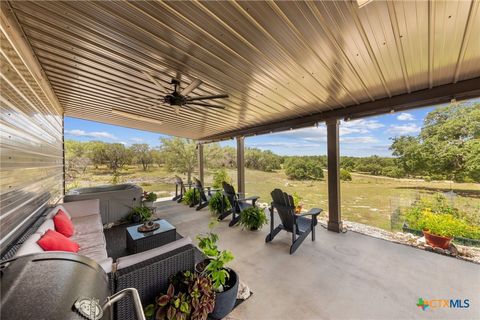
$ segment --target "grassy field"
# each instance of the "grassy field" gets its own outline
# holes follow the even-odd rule
[[[466,183],[454,183],[446,181],[433,182],[427,182],[420,180],[387,178],[353,173],[351,182],[341,182],[342,219],[363,223],[388,230],[392,229],[392,214],[398,208],[404,208],[420,197],[431,196],[437,192],[448,192],[453,189],[455,195],[449,197],[454,205],[463,210],[480,214],[480,184]],[[327,185],[325,180],[319,181],[293,181],[288,179],[282,171],[272,172],[270,173],[246,169],[246,190],[248,195],[260,195],[260,202],[270,202],[270,192],[275,188],[280,188],[289,193],[295,192],[303,198],[304,208],[320,207],[328,211],[327,192]],[[175,190],[173,182],[174,173],[167,172],[164,168],[155,167],[143,172],[139,167],[131,166],[122,171],[118,179],[118,183],[137,183],[147,191],[156,191],[160,197],[170,196]],[[86,173],[78,176],[74,183],[69,183],[67,188],[72,188],[112,183],[113,175],[105,168],[89,168]],[[206,171],[205,185],[208,186],[212,178],[211,172]],[[230,175],[236,183],[236,170],[229,170]]]

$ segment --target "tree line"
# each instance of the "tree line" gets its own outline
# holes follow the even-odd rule
[[[339,161],[344,180],[349,180],[351,171],[396,178],[409,177],[418,177],[437,180],[450,179],[461,182],[480,182],[480,103],[464,105],[451,105],[435,109],[426,116],[421,132],[418,136],[401,136],[393,139],[390,148],[394,157],[382,157],[374,155],[369,157],[354,157],[342,156]],[[153,148],[146,144],[134,144],[128,147],[119,143],[108,143],[97,141],[84,142],[69,140],[65,141],[67,174],[74,174],[85,171],[88,166],[106,165],[115,174],[126,165],[139,165],[146,171],[153,165],[164,166],[171,171],[187,174],[189,180],[197,165],[197,144],[192,140],[173,137],[174,138],[161,138],[159,147]],[[327,166],[327,156],[280,156],[268,150],[261,150],[257,148],[245,148],[245,167],[253,170],[271,171],[283,169],[290,179],[305,180],[318,180],[323,178],[323,171]],[[228,168],[236,168],[236,148],[213,143],[204,145],[205,165],[209,169]]]

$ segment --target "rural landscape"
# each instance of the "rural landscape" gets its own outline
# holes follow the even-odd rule
[[[465,106],[456,104],[437,108],[428,114],[421,131],[417,136],[400,136],[393,139],[390,148],[394,157],[341,157],[341,185],[342,219],[357,222],[387,230],[400,230],[404,220],[403,216],[414,204],[423,199],[434,199],[440,195],[448,206],[458,210],[460,218],[471,226],[478,228],[480,221],[480,107],[478,103]],[[129,147],[119,143],[108,143],[97,141],[84,142],[71,140],[66,140],[67,189],[103,184],[134,183],[140,185],[146,191],[153,191],[160,197],[171,197],[175,190],[174,176],[179,174],[186,182],[197,174],[196,142],[179,138],[161,138],[161,148],[152,148],[147,144],[134,144]],[[268,150],[247,147],[245,151],[246,187],[247,195],[259,195],[261,203],[270,203],[270,191],[280,187],[287,192],[296,194],[305,208],[319,207],[328,210],[326,176],[326,156],[279,156]],[[236,183],[236,148],[214,144],[205,144],[205,186],[210,186],[216,173],[225,171],[231,182]]]

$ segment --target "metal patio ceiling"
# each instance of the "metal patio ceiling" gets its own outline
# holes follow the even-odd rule
[[[48,78],[67,116],[75,117],[184,137],[199,139],[342,108],[479,77],[480,73],[480,18],[479,1],[373,1],[360,8],[355,1],[295,2],[75,2],[11,1],[10,5]],[[171,91],[171,77],[180,77],[184,87],[196,77],[204,82],[192,95],[230,93],[226,110],[183,111],[177,116],[171,107],[155,105],[139,98],[155,96],[159,91],[145,73],[155,76],[164,86],[163,94]],[[160,120],[162,125],[127,118],[111,113],[112,108]],[[126,96],[134,96],[140,99],[127,99]]]

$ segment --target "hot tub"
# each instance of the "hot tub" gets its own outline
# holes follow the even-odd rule
[[[93,187],[75,189],[68,192],[64,198],[64,202],[68,202],[91,199],[100,199],[100,208],[103,224],[113,222],[117,222],[123,218],[126,218],[131,211],[133,207],[141,205],[141,199],[143,191],[141,187],[133,184],[120,184],[118,185],[105,185]]]

